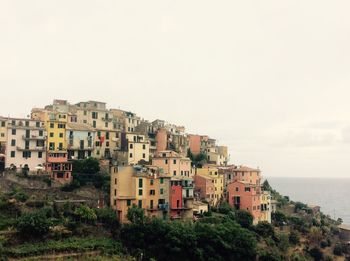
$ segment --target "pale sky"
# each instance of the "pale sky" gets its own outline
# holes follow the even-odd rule
[[[51,103],[54,98],[67,99],[72,103],[88,100],[97,100],[107,102],[109,106],[132,111],[149,120],[160,118],[179,125],[185,125],[189,132],[208,135],[219,140],[219,144],[229,146],[232,163],[260,167],[264,176],[279,176],[350,177],[350,8],[350,1],[297,0],[283,1],[190,1],[169,1],[165,0],[153,1],[98,1],[86,0],[30,1],[0,0],[0,116],[27,116],[32,108]]]

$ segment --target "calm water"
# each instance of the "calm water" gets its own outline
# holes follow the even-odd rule
[[[333,179],[311,178],[284,178],[266,177],[271,186],[283,195],[288,195],[292,201],[300,201],[308,204],[320,206],[322,212],[329,215],[333,218],[342,218],[345,224],[350,224],[350,179]]]

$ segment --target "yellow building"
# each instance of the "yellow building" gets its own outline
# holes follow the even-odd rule
[[[67,151],[66,127],[68,121],[68,117],[67,113],[53,112],[48,112],[46,118],[46,126],[48,138],[47,137],[48,150],[53,151]]]
[[[271,223],[271,211],[272,213],[271,204],[271,196],[269,192],[267,191],[263,191],[260,195],[260,199],[261,205],[260,209],[261,213],[259,220],[260,222],[265,221],[269,223]]]
[[[210,165],[206,165],[201,168],[197,168],[196,171],[196,175],[209,177],[213,179],[214,185],[214,196],[213,203],[211,203],[215,206],[220,202],[223,197],[224,189],[224,179],[222,174],[219,174],[218,168],[215,166]]]

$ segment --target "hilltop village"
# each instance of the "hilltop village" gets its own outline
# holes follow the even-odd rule
[[[216,140],[207,136],[186,133],[185,127],[172,124],[161,120],[147,121],[134,113],[117,109],[108,109],[106,103],[94,101],[81,102],[72,104],[65,100],[54,100],[53,103],[42,108],[33,108],[29,118],[0,117],[0,171],[25,173],[30,176],[49,175],[53,186],[66,186],[75,182],[72,174],[74,162],[90,158],[97,159],[101,168],[110,175],[110,198],[108,204],[115,211],[120,222],[127,222],[127,212],[130,207],[135,206],[144,209],[147,216],[168,219],[194,219],[198,215],[205,213],[210,208],[226,202],[235,209],[245,210],[251,213],[256,224],[260,221],[271,222],[271,213],[276,207],[269,192],[262,189],[261,182],[262,177],[260,169],[229,164],[230,158],[227,147],[217,144]]]

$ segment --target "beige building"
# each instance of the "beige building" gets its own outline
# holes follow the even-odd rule
[[[122,166],[139,164],[140,162],[144,163],[148,163],[150,160],[149,146],[150,148],[149,142],[144,135],[133,133],[121,133],[121,146],[120,151],[117,152],[117,159],[118,165]]]
[[[111,201],[110,203],[112,208],[117,212],[118,218],[121,223],[127,222],[127,210],[134,205],[144,209],[147,216],[152,217],[167,218],[169,210],[169,201],[170,177],[158,173],[158,169],[153,167],[145,168],[128,166],[130,167],[124,167],[114,168],[114,170],[111,174]]]
[[[163,151],[156,153],[155,157],[151,160],[153,165],[158,167],[162,170],[164,174],[172,176],[193,177],[192,167],[191,164],[191,160],[188,158],[181,156],[177,153],[173,151]]]
[[[45,164],[46,160],[46,142],[47,134],[44,126],[44,122],[27,119],[9,118],[7,121],[7,129],[6,138],[7,136],[6,145],[7,143],[6,154],[5,167],[8,168],[14,166],[18,169],[27,166],[31,172],[32,171],[42,170]]]
[[[0,154],[5,154],[6,149],[7,135],[7,126],[8,118],[2,117],[0,115]]]

